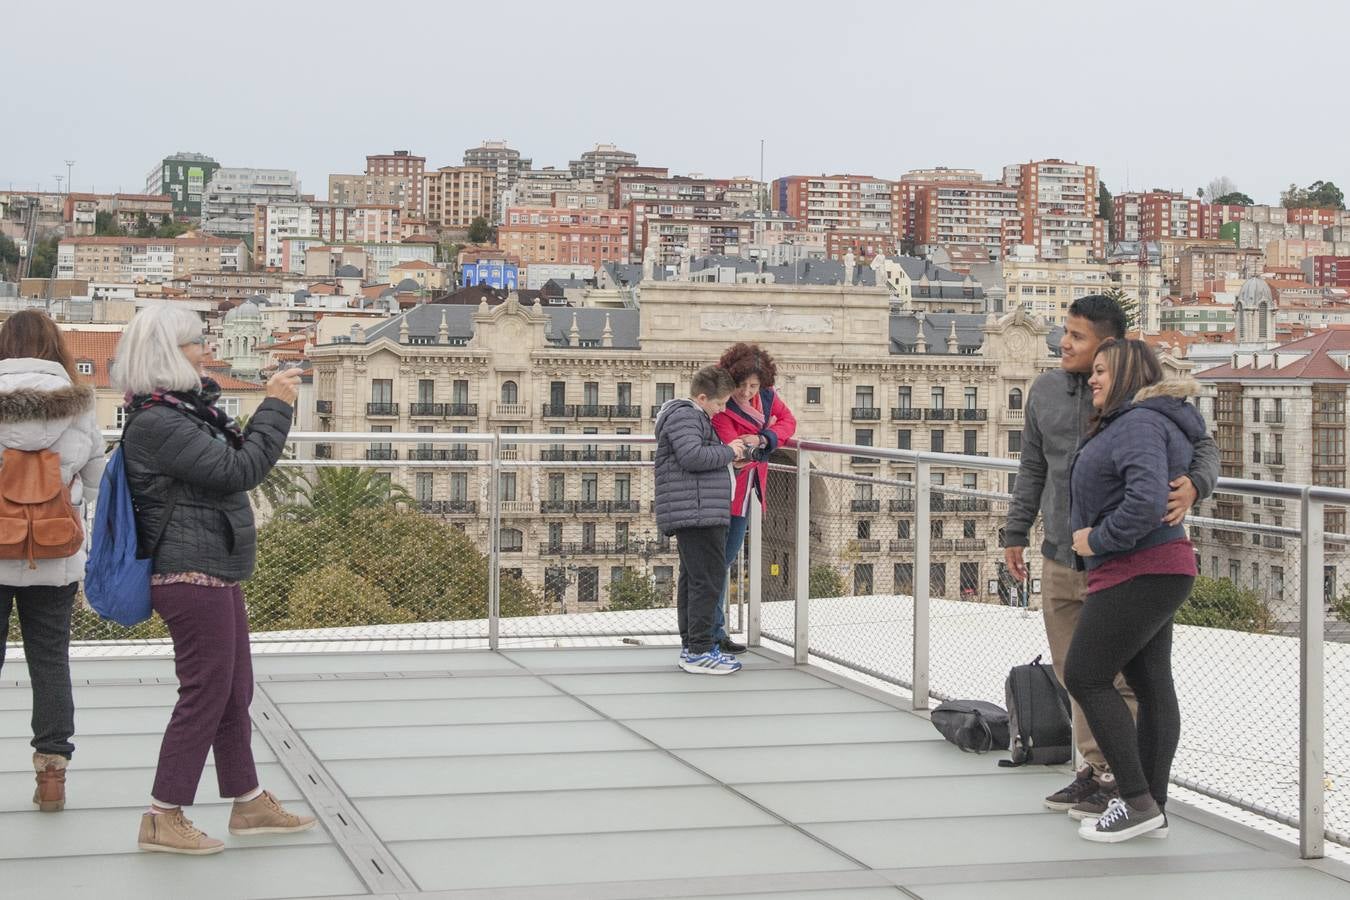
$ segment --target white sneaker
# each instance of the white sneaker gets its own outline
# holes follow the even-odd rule
[[[690,654],[680,662],[680,668],[692,674],[723,675],[733,674],[742,668],[742,664],[732,656],[723,653],[714,645],[707,652],[698,655]]]

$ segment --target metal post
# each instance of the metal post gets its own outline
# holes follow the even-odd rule
[[[930,597],[931,533],[930,499],[931,495],[930,468],[928,462],[918,461],[915,470],[915,550],[913,584],[912,685],[912,708],[922,710],[928,709],[929,683]]]
[[[747,645],[752,647],[761,646],[761,608],[763,581],[762,560],[762,506],[752,498],[750,505],[747,537],[749,545],[749,599],[746,625]]]
[[[499,490],[501,464],[499,436],[495,435],[488,447],[491,465],[489,469],[490,475],[489,497],[491,513],[490,518],[488,592],[488,639],[489,649],[497,651],[499,642],[500,592],[500,532],[501,512]]]
[[[1324,716],[1325,710],[1324,657],[1324,588],[1323,584],[1325,508],[1323,502],[1312,498],[1306,487],[1302,505],[1300,671],[1300,761],[1299,843],[1301,858],[1322,858],[1324,854],[1325,804]]]
[[[794,661],[798,664],[806,664],[808,660],[809,644],[810,510],[810,465],[807,451],[798,449],[794,562],[795,574],[794,645]]]

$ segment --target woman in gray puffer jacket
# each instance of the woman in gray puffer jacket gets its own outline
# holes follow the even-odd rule
[[[248,619],[240,582],[254,573],[256,533],[247,491],[261,483],[281,455],[290,428],[299,381],[297,369],[279,371],[267,384],[267,395],[243,431],[217,405],[219,386],[199,374],[206,343],[201,321],[189,310],[165,303],[142,310],[123,333],[112,375],[126,392],[129,415],[123,431],[123,453],[143,553],[154,558],[150,590],[153,609],[166,623],[172,639],[180,694],[162,741],[149,808],[141,819],[137,845],[143,850],[193,855],[218,853],[225,845],[194,827],[181,808],[193,803],[209,750],[213,753],[220,796],[234,799],[229,821],[231,834],[296,833],[314,827],[315,818],[289,813],[260,785],[251,746],[252,728],[249,712],[253,686]]]
[[[78,382],[74,362],[56,324],[44,313],[27,309],[11,316],[0,330],[0,449],[33,452],[47,450],[59,455],[61,481],[70,486],[70,500],[80,517],[96,496],[104,464],[104,443],[96,422],[94,390]],[[0,611],[6,624],[16,604],[33,694],[33,758],[37,783],[33,801],[43,812],[63,809],[65,770],[73,753],[74,713],[68,656],[73,605],[86,558],[84,543],[74,554],[65,558],[0,560]],[[0,642],[0,665],[4,658],[4,645]]]

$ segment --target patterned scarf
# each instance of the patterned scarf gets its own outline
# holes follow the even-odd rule
[[[128,393],[123,404],[129,414],[153,405],[160,405],[172,407],[205,422],[237,449],[242,447],[242,432],[231,417],[215,406],[221,395],[221,388],[215,380],[203,375],[199,389],[187,391],[166,391],[157,389],[150,394],[133,395]]]
[[[737,399],[729,402],[729,406],[739,415],[758,430],[762,431],[765,424],[765,413],[756,407],[760,400],[761,393],[757,392],[748,403],[742,403]]]

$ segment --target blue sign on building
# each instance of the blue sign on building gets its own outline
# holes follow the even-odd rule
[[[484,261],[474,264],[468,264],[463,267],[461,274],[461,286],[487,285],[497,289],[516,290],[518,285],[518,269],[517,265],[496,261]]]

